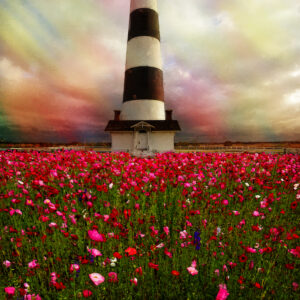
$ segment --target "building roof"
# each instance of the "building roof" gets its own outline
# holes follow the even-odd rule
[[[114,131],[134,131],[134,129],[140,126],[135,126],[142,122],[143,124],[147,123],[153,132],[154,131],[181,131],[181,129],[179,125],[177,120],[152,120],[148,121],[134,120],[124,120],[122,121],[110,120],[107,125],[105,129],[105,131],[113,132]]]

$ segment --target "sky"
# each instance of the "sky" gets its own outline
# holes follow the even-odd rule
[[[173,118],[178,120],[182,131],[175,136],[177,141],[199,142],[250,141],[291,141],[300,140],[300,0],[158,0],[163,64],[166,109],[173,109]],[[0,140],[19,142],[98,142],[110,140],[109,135],[103,132],[108,120],[113,119],[113,110],[121,109],[124,79],[130,0],[0,0]]]

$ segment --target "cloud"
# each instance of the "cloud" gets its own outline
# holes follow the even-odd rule
[[[174,110],[174,115],[179,121],[183,130],[178,137],[204,141],[245,140],[274,140],[299,138],[299,109],[298,92],[300,84],[299,68],[300,52],[300,42],[298,36],[300,10],[298,0],[253,0],[249,1],[231,0],[172,0],[159,1],[162,52],[164,64],[166,107]],[[39,137],[67,139],[101,138],[107,121],[112,118],[112,111],[121,107],[122,99],[129,12],[129,1],[117,0],[33,0],[20,2],[6,1],[0,5],[0,96],[0,106],[8,126],[16,126],[29,140],[36,129]]]

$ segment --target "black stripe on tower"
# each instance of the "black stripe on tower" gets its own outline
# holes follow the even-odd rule
[[[130,20],[128,37],[128,41],[133,38],[135,37],[142,36],[150,36],[156,38],[160,41],[159,20],[158,13],[152,9],[146,8],[140,8],[142,9],[137,9],[133,11],[130,15]]]
[[[143,100],[143,99],[164,101],[163,75],[162,70],[152,67],[134,67],[136,68],[129,69],[125,72],[124,93],[123,98],[123,102],[134,100]]]

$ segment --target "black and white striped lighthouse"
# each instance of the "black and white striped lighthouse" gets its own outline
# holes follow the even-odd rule
[[[123,101],[121,111],[115,111],[115,119],[109,122],[105,130],[110,132],[112,137],[112,150],[119,151],[127,151],[135,153],[144,152],[162,152],[174,150],[174,138],[175,132],[180,130],[178,122],[172,119],[172,110],[165,111],[163,76],[160,40],[159,18],[157,6],[157,0],[131,0],[130,11],[130,17],[127,46]]]
[[[165,120],[164,90],[163,85],[163,77],[160,41],[159,19],[157,9],[157,0],[131,0],[131,8],[127,48],[126,65],[124,89],[123,101],[121,119],[126,120]]]

